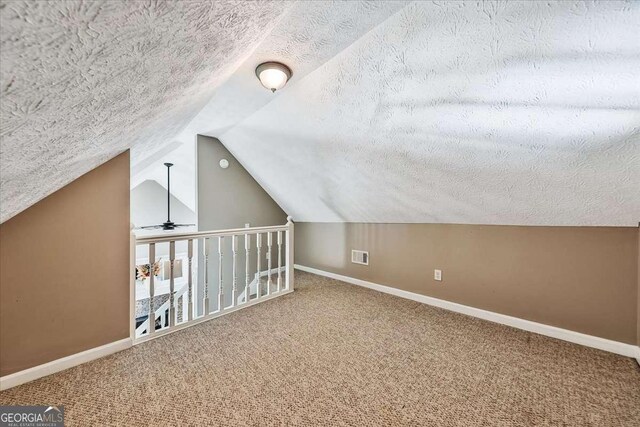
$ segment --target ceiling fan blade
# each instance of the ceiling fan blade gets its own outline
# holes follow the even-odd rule
[[[171,163],[163,163],[167,168],[167,221],[162,224],[153,225],[147,226],[137,227],[134,229],[144,230],[159,229],[167,231],[173,230],[179,227],[186,227],[195,226],[195,224],[177,224],[173,223],[170,219],[170,207],[171,203],[170,182],[170,168],[174,165]]]

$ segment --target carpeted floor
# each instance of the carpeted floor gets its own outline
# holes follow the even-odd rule
[[[455,426],[640,426],[640,370],[634,360],[498,325],[298,271],[294,293],[152,341],[111,356],[1,393],[0,404],[64,404],[68,426],[127,425],[213,425],[386,426],[390,425]]]

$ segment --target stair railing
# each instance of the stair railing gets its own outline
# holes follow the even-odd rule
[[[294,224],[289,216],[285,225],[183,233],[176,233],[137,237],[132,232],[132,270],[141,263],[136,258],[137,248],[146,248],[150,270],[148,277],[148,318],[136,328],[135,301],[135,273],[132,274],[131,334],[135,344],[140,342],[197,324],[246,307],[292,292],[294,288]],[[169,279],[168,298],[160,307],[154,307],[157,276],[153,266],[159,261],[157,254],[160,246],[168,244]],[[184,245],[186,241],[186,284],[176,291],[176,244]],[[168,312],[168,326],[163,320],[160,328],[156,329],[154,321]],[[182,297],[182,322],[178,322],[176,303]],[[225,250],[226,242],[230,241],[230,251]],[[244,284],[239,284],[239,278],[244,274]],[[243,257],[245,266],[238,265]],[[224,274],[230,272],[229,277]]]
[[[154,311],[154,315],[152,317],[154,321],[154,325],[159,320],[160,325],[155,330],[169,326],[169,317],[170,301],[168,299]],[[186,285],[175,293],[174,299],[180,302],[180,298],[183,297],[182,304],[183,309],[181,314],[178,318],[182,317],[182,322],[186,321],[186,314],[184,308],[188,307],[188,306],[184,299],[186,296],[188,290],[188,286]],[[147,319],[143,321],[140,325],[136,327],[135,336],[139,337],[145,334],[148,330],[148,326],[151,318],[147,315]]]

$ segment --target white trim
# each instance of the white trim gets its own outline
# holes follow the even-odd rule
[[[203,238],[224,237],[236,235],[257,234],[279,231],[289,231],[289,224],[284,225],[272,226],[266,226],[247,228],[240,228],[223,230],[201,231],[195,231],[183,233],[167,233],[141,236],[136,238],[136,244],[140,245],[152,243],[159,243],[183,240]]]
[[[638,364],[639,366],[640,364],[640,347],[639,345],[636,349],[636,353],[635,357]]]
[[[286,266],[283,266],[279,268],[277,267],[275,267],[270,270],[265,270],[260,272],[260,277],[266,277],[270,275],[277,275],[279,269],[282,274],[282,272],[286,272]],[[254,281],[256,281],[256,278],[254,278]]]
[[[154,319],[157,319],[158,317],[162,317],[161,324],[165,325],[164,324],[164,317],[166,312],[170,307],[170,296],[163,304],[158,307],[154,307]],[[132,339],[136,339],[142,335],[138,333],[138,330],[143,331],[148,328],[150,315],[146,317],[148,318],[135,329],[136,316],[135,318],[135,312],[132,314],[133,318],[134,328],[133,332]],[[173,297],[176,304],[177,304],[179,298],[188,292],[188,283],[185,283],[179,290],[175,292]]]
[[[474,317],[562,340],[610,352],[629,357],[635,357],[640,361],[640,348],[634,345],[624,343],[606,339],[556,327],[464,305],[382,285],[355,278],[295,264],[296,269],[323,276],[404,298]]]
[[[270,270],[260,271],[260,277],[265,277],[270,276],[277,275],[279,269],[276,267]],[[249,290],[257,289],[258,280],[257,273],[254,274],[254,279],[250,282],[249,286]],[[246,289],[243,288],[242,292],[237,296],[236,300],[236,304],[238,305],[242,304],[237,301],[244,301]],[[280,272],[286,274],[286,266],[280,267]],[[251,292],[250,295],[254,295]]]
[[[129,309],[130,339],[134,339],[135,335],[136,327],[135,311],[136,307],[136,243],[136,237],[133,231],[134,227],[134,223],[130,223],[130,255],[129,253],[130,264],[129,268],[130,274],[130,305]]]
[[[294,268],[295,270],[294,257],[294,224],[292,216],[287,216],[287,230],[285,233],[286,246],[285,249],[286,268],[285,277],[285,288],[288,290],[293,290],[295,286],[295,275]]]
[[[127,338],[68,356],[40,365],[17,372],[6,376],[0,377],[0,390],[4,390],[35,380],[67,369],[126,349],[132,347],[132,342],[130,338]]]

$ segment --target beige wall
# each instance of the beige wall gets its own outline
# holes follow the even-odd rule
[[[128,337],[129,327],[129,152],[125,152],[83,176],[14,217],[0,225],[0,371],[2,376]]]
[[[247,223],[254,227],[286,224],[287,215],[280,207],[224,146],[220,141],[214,138],[199,135],[197,142],[198,188],[198,230],[209,230],[241,228]],[[210,263],[209,262],[210,283],[217,284],[218,278],[217,242],[212,240]],[[223,272],[223,276],[228,279],[232,276],[231,240],[226,238],[223,250],[225,254]],[[251,239],[250,264],[250,281],[257,270],[255,235]],[[245,266],[244,239],[238,239],[237,265]],[[266,237],[263,236],[261,263],[261,271],[267,270],[266,251]],[[231,280],[225,280],[225,304],[231,304]],[[244,267],[238,270],[237,282],[240,288],[244,289],[245,277]],[[229,160],[229,168],[223,169],[218,165],[222,158]],[[274,243],[272,254],[274,262],[272,268],[276,268],[277,251]],[[198,303],[201,304],[202,289],[197,289]],[[198,269],[199,274],[203,275],[203,269]],[[200,276],[199,284],[204,281]],[[214,301],[213,309],[217,308]],[[200,254],[199,261],[203,262]]]
[[[632,344],[637,341],[638,313],[638,229],[607,227],[540,227],[422,224],[300,223],[296,223],[295,255],[296,263],[458,303],[609,339]],[[370,266],[350,264],[350,249],[361,249],[370,251]],[[442,269],[443,282],[433,281],[434,269]]]

